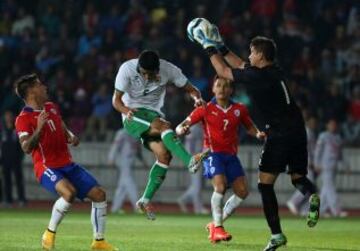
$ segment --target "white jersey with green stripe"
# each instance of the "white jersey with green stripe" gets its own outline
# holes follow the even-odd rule
[[[154,81],[146,81],[137,70],[138,59],[132,59],[123,63],[120,67],[117,74],[115,82],[115,89],[124,93],[122,100],[127,107],[134,108],[146,108],[157,112],[163,115],[161,109],[164,104],[164,100],[166,92],[166,85],[171,83],[178,87],[184,87],[188,81],[187,79],[180,69],[168,61],[161,59],[160,60],[159,78]]]

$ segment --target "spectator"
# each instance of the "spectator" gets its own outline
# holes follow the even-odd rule
[[[320,193],[321,205],[320,210],[320,214],[324,216],[328,215],[335,217],[343,217],[348,216],[346,212],[342,211],[341,207],[336,190],[335,176],[337,172],[339,161],[343,162],[342,155],[342,141],[341,136],[337,133],[338,125],[337,121],[333,119],[329,119],[327,123],[327,129],[320,134],[316,144],[314,158],[314,162],[316,171],[321,174],[322,185]]]
[[[91,115],[87,122],[87,128],[85,134],[85,138],[93,138],[94,132],[97,131],[98,140],[104,140],[106,135],[107,122],[106,119],[109,115],[112,110],[112,97],[110,93],[109,95],[108,89],[106,84],[102,84],[98,90],[95,94],[92,99],[93,110]]]
[[[14,115],[12,111],[5,111],[3,119],[3,123],[2,130],[0,133],[1,143],[1,154],[2,172],[4,180],[5,203],[7,207],[11,207],[13,202],[12,190],[13,186],[13,177],[15,180],[17,192],[18,205],[21,207],[25,206],[26,201],[23,176],[22,163],[24,155],[19,142],[14,126],[15,121]]]

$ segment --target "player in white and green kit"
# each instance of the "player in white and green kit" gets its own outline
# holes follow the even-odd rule
[[[137,206],[147,215],[148,219],[154,220],[155,216],[152,208],[149,202],[161,185],[166,175],[169,164],[173,155],[181,159],[188,168],[190,172],[196,172],[207,153],[200,153],[193,156],[187,152],[171,128],[171,124],[164,119],[164,115],[161,111],[162,106],[163,107],[167,84],[173,84],[189,93],[194,100],[197,107],[204,104],[199,90],[190,83],[179,68],[167,61],[159,58],[158,54],[153,51],[145,50],[140,54],[139,58],[126,61],[121,66],[117,74],[115,84],[115,91],[113,97],[113,105],[116,110],[122,113],[124,127],[129,134],[136,138],[141,138],[143,145],[153,152],[157,160],[152,167],[149,175],[149,179],[143,195],[137,203]]]

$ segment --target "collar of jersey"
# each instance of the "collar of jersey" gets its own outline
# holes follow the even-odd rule
[[[214,96],[211,100],[211,104],[212,103],[216,105],[218,104],[216,99]],[[231,98],[229,101],[229,106],[235,103]]]
[[[28,113],[33,112],[40,112],[43,110],[35,110],[31,107],[29,106],[25,106],[23,109],[24,112],[30,112]]]

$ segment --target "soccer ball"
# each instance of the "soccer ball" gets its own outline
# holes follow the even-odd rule
[[[192,41],[195,41],[194,37],[195,38],[199,32],[203,32],[203,34],[207,34],[211,26],[211,24],[207,19],[203,18],[196,18],[189,22],[189,23],[187,27],[187,34],[188,38]]]

